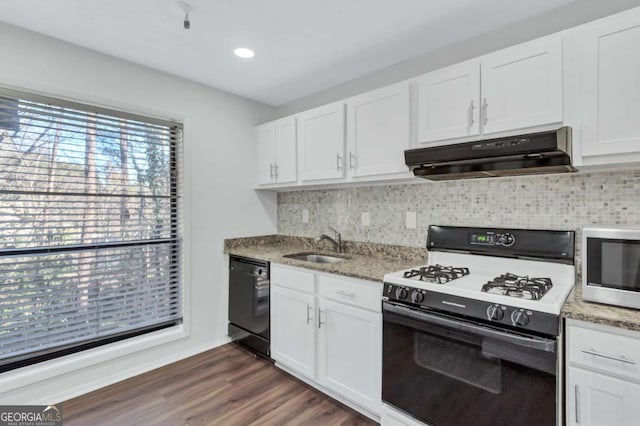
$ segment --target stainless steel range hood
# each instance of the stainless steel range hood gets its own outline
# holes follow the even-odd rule
[[[442,146],[405,150],[405,160],[407,165],[413,172],[415,176],[431,180],[446,180],[536,174],[571,172],[577,171],[571,164],[572,143],[570,127],[563,127],[556,130],[517,136]]]

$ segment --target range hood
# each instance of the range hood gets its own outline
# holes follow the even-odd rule
[[[563,127],[556,130],[523,135],[442,146],[405,150],[405,162],[415,176],[431,180],[445,180],[490,177],[569,172],[577,171],[571,164],[572,143],[570,127]]]

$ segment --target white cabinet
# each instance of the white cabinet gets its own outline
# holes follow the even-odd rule
[[[582,156],[585,164],[593,164],[622,163],[632,161],[640,161],[640,56],[637,51],[640,46],[640,8],[600,20],[583,26],[582,73],[582,103],[583,107],[582,126]]]
[[[487,55],[481,59],[482,129],[484,134],[501,132],[559,122],[563,121],[562,44],[562,37],[555,35],[550,37],[541,38]]]
[[[480,134],[479,117],[480,85],[480,65],[478,60],[472,60],[430,73],[420,78],[417,82],[418,104],[418,140],[425,143]]]
[[[381,314],[320,298],[318,306],[319,317],[318,362],[318,379],[321,384],[376,413],[380,410],[381,385]]]
[[[345,176],[345,112],[344,103],[338,102],[308,111],[302,113],[297,116],[298,122],[298,146],[300,151],[298,161],[301,181],[305,182],[341,178]]]
[[[255,131],[255,138],[257,146],[258,156],[258,183],[262,185],[291,183],[297,180],[296,132],[296,122],[294,117],[288,117],[258,126]]]
[[[277,365],[299,375],[309,383],[337,398],[365,410],[365,414],[379,415],[381,408],[381,363],[382,345],[381,284],[280,265],[271,264],[272,291],[271,296],[271,354]]]
[[[549,126],[563,121],[563,86],[562,35],[553,35],[518,45],[440,70],[429,73],[417,80],[418,92],[418,141],[423,144],[437,144],[441,141],[464,138],[477,140],[480,136],[512,132],[521,129]]]
[[[637,425],[640,404],[640,333],[567,319],[567,359],[566,400],[567,423],[573,425]]]
[[[273,359],[309,378],[315,378],[315,332],[316,298],[312,295],[272,285],[270,299],[271,319],[271,355]]]
[[[316,354],[315,350],[316,330],[316,317],[317,309],[315,293],[315,276],[313,272],[294,268],[282,267],[273,264],[270,271],[271,286],[270,303],[271,355],[273,359],[304,376],[311,378],[315,377]]]
[[[595,426],[613,425],[618,426],[633,426],[638,425],[640,397],[640,385],[575,367],[570,367],[568,373],[568,402],[567,406],[568,424],[572,425]]]
[[[349,175],[353,177],[370,176],[408,172],[404,159],[404,150],[410,148],[410,87],[408,81],[395,85],[389,86],[360,95],[347,100],[347,143],[348,151],[346,159]]]

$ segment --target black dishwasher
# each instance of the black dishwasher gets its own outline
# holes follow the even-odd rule
[[[235,256],[230,256],[229,269],[229,318],[228,333],[231,338],[260,356],[270,357],[270,283],[269,262]]]

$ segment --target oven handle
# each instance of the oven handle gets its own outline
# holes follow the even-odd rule
[[[396,305],[385,301],[383,304],[383,312],[388,312],[407,317],[424,322],[435,324],[458,330],[472,333],[476,335],[493,338],[497,340],[505,341],[516,345],[543,351],[555,353],[557,344],[555,340],[541,338],[520,336],[512,333],[498,331],[489,328],[471,324],[460,320],[453,320],[440,316],[418,311],[405,307]]]

